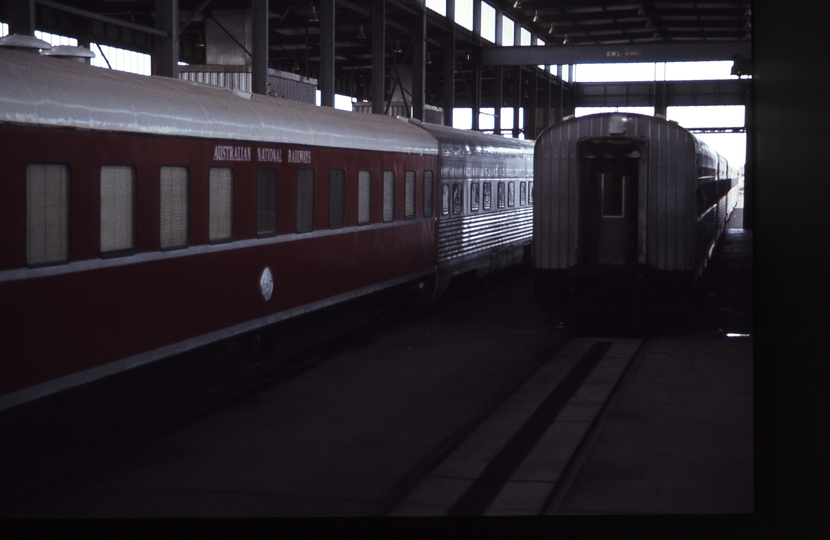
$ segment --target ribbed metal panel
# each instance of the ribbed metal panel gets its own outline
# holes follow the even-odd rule
[[[626,122],[626,133],[618,136],[646,142],[640,160],[638,184],[638,261],[660,270],[693,270],[695,261],[694,244],[694,192],[696,185],[695,154],[696,146],[694,137],[678,125],[659,118],[630,114],[606,113],[570,119],[545,130],[536,141],[535,166],[534,267],[542,269],[565,269],[579,264],[580,220],[580,168],[577,144],[580,140],[611,137],[611,123]]]
[[[452,186],[452,194],[460,190],[460,208],[453,207],[448,215],[441,215],[438,220],[437,237],[439,266],[451,266],[455,260],[486,257],[488,262],[492,251],[512,245],[530,242],[532,237],[532,206],[521,206],[517,195],[514,207],[497,208],[496,196],[498,183],[503,181],[506,190],[511,182],[515,193],[519,192],[521,182],[533,181],[533,142],[424,123],[417,123],[437,139],[441,186]],[[475,211],[471,206],[471,184],[479,184],[479,203]],[[491,208],[485,208],[483,191],[489,181],[492,192]]]
[[[468,215],[440,220],[438,224],[438,260],[439,264],[450,260],[484,250],[488,250],[516,242],[529,241],[532,234],[533,210],[531,206],[508,211],[483,213],[478,215]]]
[[[694,192],[697,182],[695,159],[696,144],[692,135],[678,125],[658,118],[637,117],[637,125],[647,124],[648,128],[636,131],[647,137],[648,145],[649,163],[646,179],[641,172],[640,187],[647,189],[646,244],[646,261],[649,266],[661,270],[672,270],[689,271],[694,269]]]
[[[247,92],[252,92],[252,73],[243,66],[181,66],[179,74],[179,78],[183,80]],[[283,97],[287,99],[309,103],[315,103],[316,80],[305,78],[289,73],[269,69],[267,80],[271,94]]]

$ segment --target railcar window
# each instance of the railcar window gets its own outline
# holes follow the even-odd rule
[[[314,184],[314,169],[303,168],[297,170],[296,180],[297,184],[296,219],[296,229],[297,233],[303,233],[313,231]]]
[[[394,171],[383,171],[383,221],[388,222],[393,221],[394,217]]]
[[[367,170],[360,170],[358,174],[358,224],[362,225],[370,223],[371,219],[371,171]]]
[[[505,207],[505,182],[498,182],[497,187],[497,207],[500,209]]]
[[[214,243],[229,241],[233,238],[233,169],[229,167],[211,167],[209,171],[209,242]]]
[[[63,262],[68,261],[69,239],[69,166],[61,164],[28,164],[26,171],[27,195],[27,263],[31,266]]]
[[[345,170],[341,169],[331,169],[329,181],[329,225],[330,229],[338,229],[344,227],[345,201]]]
[[[463,184],[459,183],[453,183],[452,188],[452,215],[458,215],[462,214],[463,210]]]
[[[186,167],[176,166],[165,166],[160,169],[160,244],[162,250],[183,248],[188,245],[189,195],[189,172]]]
[[[515,207],[515,182],[511,181],[512,182],[508,182],[508,207]]]
[[[444,216],[449,215],[450,201],[450,196],[449,185],[445,183],[441,185],[442,191],[442,215]]]
[[[415,171],[405,171],[405,187],[404,215],[405,219],[412,219],[415,215]]]
[[[424,171],[424,217],[431,217],[433,213],[433,171]]]
[[[490,210],[491,208],[492,196],[491,191],[492,187],[491,182],[484,182],[483,187],[483,206],[484,210]]]
[[[528,199],[528,203],[529,205],[533,205],[534,190],[534,182],[529,182]]]
[[[278,172],[276,168],[268,167],[259,167],[257,170],[257,190],[256,209],[257,237],[262,237],[275,236],[277,231]]]
[[[135,169],[131,166],[102,166],[100,173],[100,251],[103,256],[125,254],[133,250],[134,243]]]
[[[525,206],[527,203],[527,187],[526,182],[520,182],[520,206]]]
[[[480,182],[474,182],[471,184],[471,188],[470,207],[471,211],[478,211],[480,207]]]

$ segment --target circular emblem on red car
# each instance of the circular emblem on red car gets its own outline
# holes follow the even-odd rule
[[[266,302],[269,300],[272,294],[273,290],[273,278],[270,270],[267,266],[263,271],[260,278],[260,287],[263,298]]]

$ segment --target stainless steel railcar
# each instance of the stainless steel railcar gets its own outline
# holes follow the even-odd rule
[[[534,161],[535,197],[533,262],[536,296],[542,306],[548,309],[581,307],[569,301],[579,298],[583,308],[590,310],[620,295],[625,299],[662,298],[689,290],[705,268],[737,198],[737,176],[725,160],[677,124],[661,118],[633,114],[607,113],[569,119],[544,131],[536,141]]]
[[[529,260],[532,234],[533,142],[459,130],[432,124],[418,124],[438,141],[438,165],[440,173],[440,209],[437,228],[437,295],[444,290],[452,278],[466,273],[482,277]]]
[[[519,261],[515,251],[530,242],[531,228],[513,223],[528,216],[531,144],[377,116],[352,113],[176,80],[127,74],[0,47],[0,347],[0,412],[76,387],[211,344],[242,338],[262,357],[261,339],[277,350],[283,345],[268,336],[274,324],[386,293],[434,296],[452,275],[474,269],[484,273]],[[501,164],[511,150],[520,147],[526,167]],[[499,182],[518,194],[501,204]],[[494,183],[487,203],[479,180]],[[444,193],[460,196],[451,203]]]

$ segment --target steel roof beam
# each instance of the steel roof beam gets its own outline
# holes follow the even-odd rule
[[[35,0],[37,4],[47,7],[83,17],[88,19],[102,22],[145,33],[163,38],[170,38],[172,33],[168,31],[133,23],[119,19],[102,15],[81,9],[76,8],[48,0]]]
[[[737,55],[744,59],[751,59],[751,45],[749,41],[732,41],[726,42],[630,44],[620,45],[581,45],[559,46],[518,46],[506,47],[488,46],[481,49],[481,65],[496,66],[553,65],[588,63],[664,62],[679,61],[704,61],[731,60]]]
[[[575,105],[581,107],[653,106],[664,110],[668,106],[703,106],[746,105],[746,88],[749,81],[743,80],[728,79],[724,80],[692,81],[654,81],[634,82],[574,83]]]

